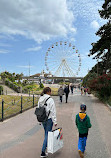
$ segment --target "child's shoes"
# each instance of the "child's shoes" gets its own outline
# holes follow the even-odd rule
[[[84,153],[80,150],[78,150],[80,157],[80,158],[84,158]]]

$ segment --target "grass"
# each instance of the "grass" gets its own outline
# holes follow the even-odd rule
[[[51,92],[52,90],[51,95],[53,96],[57,96],[58,94],[58,88],[51,87]],[[34,89],[31,93],[31,94],[35,93],[33,94],[40,95],[42,93],[43,89],[44,88],[37,88],[39,89],[34,91]]]
[[[57,96],[58,94],[58,88],[51,87],[53,88],[51,88],[52,92],[52,96]]]
[[[2,98],[4,101],[4,118],[5,118],[9,117],[18,113],[20,113],[21,110],[21,96],[12,96],[4,95],[0,95],[0,121],[2,117]],[[33,105],[33,97],[29,97],[23,96],[22,99],[23,97],[22,101],[23,109],[24,110],[31,108]],[[33,92],[30,92],[30,94],[34,94],[33,93],[37,95],[40,95],[43,90],[44,89],[42,89],[37,86],[36,86],[34,90],[33,88]],[[52,93],[51,95],[53,96],[57,96],[58,94],[58,88],[51,87]],[[36,96],[34,103],[35,107],[36,106],[38,102],[38,98]],[[38,91],[37,89],[38,87]]]
[[[20,113],[21,109],[21,96],[15,96],[1,95],[0,98],[0,121],[2,117],[2,98],[4,101],[4,118],[6,118],[18,113]],[[33,97],[27,97],[23,96],[22,99],[22,109],[23,111],[32,107],[33,107]],[[36,106],[38,101],[38,97],[34,97],[34,106]]]

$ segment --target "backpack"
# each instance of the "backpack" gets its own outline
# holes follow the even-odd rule
[[[47,106],[47,102],[46,104],[47,100],[51,97],[47,98],[44,104],[45,105],[41,107],[37,107],[35,110],[35,114],[37,118],[38,122],[43,122],[47,121],[50,114],[50,110],[47,117],[45,106]]]

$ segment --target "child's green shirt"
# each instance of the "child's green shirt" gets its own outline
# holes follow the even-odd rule
[[[89,116],[85,113],[80,112],[80,113],[76,115],[76,119],[75,122],[77,127],[80,134],[83,134],[88,133],[88,129],[91,128],[92,125],[91,125]]]

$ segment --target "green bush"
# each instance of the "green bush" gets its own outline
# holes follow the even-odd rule
[[[3,93],[3,88],[4,87],[0,86],[0,95],[4,94]]]
[[[96,97],[97,97],[102,101],[105,103],[109,103],[107,104],[111,105],[111,74],[103,74],[103,75],[96,77],[91,80],[89,80],[88,85],[92,91],[96,92],[94,93]]]
[[[42,82],[40,85],[40,88],[44,88],[44,86]]]
[[[7,85],[9,85],[9,81],[7,80],[5,80],[5,85],[9,86]]]
[[[108,103],[111,107],[111,96],[110,96],[107,102],[108,102]]]
[[[98,77],[93,78],[95,79],[89,81],[88,86],[93,90],[98,92],[101,98],[109,98],[111,95],[111,76],[106,74],[104,74]]]
[[[69,82],[59,82],[59,85],[65,85],[63,84],[68,85],[71,83]]]
[[[7,79],[5,81],[5,85],[6,85],[10,88],[19,93],[20,91],[20,87],[15,84]]]
[[[23,87],[23,93],[28,93],[29,91],[33,91],[33,88],[35,88],[35,85],[27,85]]]

